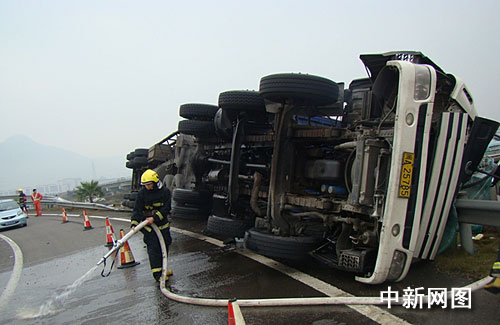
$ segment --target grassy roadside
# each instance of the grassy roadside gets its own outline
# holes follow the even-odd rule
[[[488,227],[484,226],[482,234],[484,235],[482,239],[474,242],[475,253],[471,255],[458,245],[458,247],[449,249],[435,258],[435,267],[441,272],[452,275],[461,275],[471,279],[477,279],[482,278],[488,275],[491,267],[497,256],[498,247],[500,239],[500,228],[494,227]]]

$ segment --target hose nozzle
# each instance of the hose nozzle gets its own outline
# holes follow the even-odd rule
[[[119,240],[115,241],[113,247],[109,250],[107,254],[102,257],[97,264],[98,265],[99,265],[105,262],[108,257],[116,251],[121,248],[128,239],[135,234],[141,229],[148,224],[148,221],[143,221],[133,229],[128,232],[124,237]]]

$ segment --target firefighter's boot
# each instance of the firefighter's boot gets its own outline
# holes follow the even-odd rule
[[[485,285],[485,289],[490,292],[496,294],[500,293],[500,261],[496,261],[493,265],[490,271],[490,276],[493,277],[493,280],[489,282],[489,283]]]

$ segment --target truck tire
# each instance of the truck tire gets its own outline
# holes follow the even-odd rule
[[[173,208],[172,206],[171,214],[173,218],[183,219],[188,220],[205,220],[208,216],[208,211],[199,207],[174,206]]]
[[[207,207],[209,202],[210,194],[208,191],[194,191],[194,190],[175,188],[172,194],[173,200],[180,205],[188,204],[200,207]]]
[[[280,258],[295,261],[299,261],[308,257],[308,253],[316,248],[320,245],[320,241],[314,237],[302,237],[292,236],[288,237],[278,236],[258,231],[254,229],[251,229],[246,232],[245,239],[246,247],[262,255],[274,258]]]
[[[132,201],[135,201],[137,197],[137,192],[132,192],[134,193],[126,193],[123,195],[124,199]]]
[[[220,236],[234,238],[234,237],[243,238],[247,229],[252,227],[244,222],[244,221],[236,219],[224,218],[213,215],[208,217],[207,226],[207,230],[212,233]]]
[[[276,74],[263,77],[260,81],[259,93],[263,98],[274,102],[281,103],[287,100],[296,100],[320,106],[332,104],[337,101],[339,92],[338,85],[334,82],[328,79],[321,77],[312,75],[287,73],[288,74]]]
[[[135,201],[124,201],[123,200],[122,205],[129,208],[134,209],[135,205]]]
[[[131,153],[127,154],[126,159],[128,160],[132,160],[134,158],[135,154],[134,152],[129,152]]]
[[[179,111],[179,115],[187,119],[202,120],[212,121],[219,107],[214,105],[202,104],[190,103],[188,104],[184,104],[180,106]]]
[[[264,112],[266,111],[264,100],[257,91],[241,91],[237,90],[235,91],[228,91],[220,93],[218,101],[219,107],[224,110],[231,111],[255,111]]]
[[[138,167],[146,166],[148,164],[148,160],[147,157],[143,156],[137,156],[133,158],[133,163]]]
[[[138,148],[136,149],[128,154],[127,153],[126,159],[130,161],[134,161],[132,160],[136,157],[144,156],[147,157],[148,155],[149,149],[142,148]]]
[[[181,120],[178,124],[178,129],[180,133],[191,135],[199,137],[208,136],[215,136],[215,130],[214,121],[186,120]]]
[[[134,153],[134,157],[144,156],[147,157],[148,155],[149,149],[143,148],[138,148],[136,149],[135,149]]]

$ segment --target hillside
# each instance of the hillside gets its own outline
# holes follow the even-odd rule
[[[0,191],[9,191],[20,187],[25,188],[31,188],[41,184],[50,184],[66,178],[80,178],[84,181],[94,179],[123,177],[130,175],[130,171],[125,166],[125,154],[121,157],[111,157],[91,159],[69,150],[40,144],[25,136],[18,135],[10,138],[0,144],[0,187]]]

